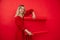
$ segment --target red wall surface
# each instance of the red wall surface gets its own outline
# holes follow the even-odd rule
[[[43,38],[43,37],[45,34],[42,36],[41,34],[42,39],[38,39],[41,40],[60,40],[60,11],[59,13],[60,9],[59,11],[60,7],[59,9],[60,5],[59,6],[60,2],[59,0],[0,0],[0,40],[15,40],[16,36],[16,29],[17,31],[16,26],[14,21],[14,17],[17,7],[19,6],[17,5],[24,4],[26,8],[26,10],[30,9],[34,9],[36,14],[37,18],[41,18],[46,17],[47,21],[46,20],[46,25],[48,28],[48,36],[47,34],[48,37],[47,38]]]

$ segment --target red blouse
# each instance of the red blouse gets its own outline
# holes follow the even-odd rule
[[[29,11],[28,9],[24,15],[24,17],[26,17],[32,15],[32,12],[35,10],[31,9]]]
[[[24,18],[22,18],[19,16],[18,15],[15,19],[16,24],[19,29],[20,30],[24,30],[25,29],[24,24]],[[31,9],[27,11],[26,12],[24,16],[24,17],[28,16],[32,14],[33,9]]]

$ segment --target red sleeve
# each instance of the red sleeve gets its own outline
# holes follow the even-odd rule
[[[35,10],[31,9],[29,10],[27,10],[24,16],[28,16],[33,14],[31,13]]]
[[[23,20],[18,17],[15,18],[15,22],[16,24],[18,29],[20,30],[24,30],[25,29],[24,25]]]

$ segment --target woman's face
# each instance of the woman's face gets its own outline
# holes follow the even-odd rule
[[[23,14],[25,12],[25,8],[23,7],[21,7],[19,11],[21,11],[19,12]]]

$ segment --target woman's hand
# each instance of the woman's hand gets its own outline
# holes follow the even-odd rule
[[[25,29],[24,31],[29,35],[33,35],[29,30]]]
[[[32,18],[35,19],[36,19],[36,16],[34,10],[32,13]]]

